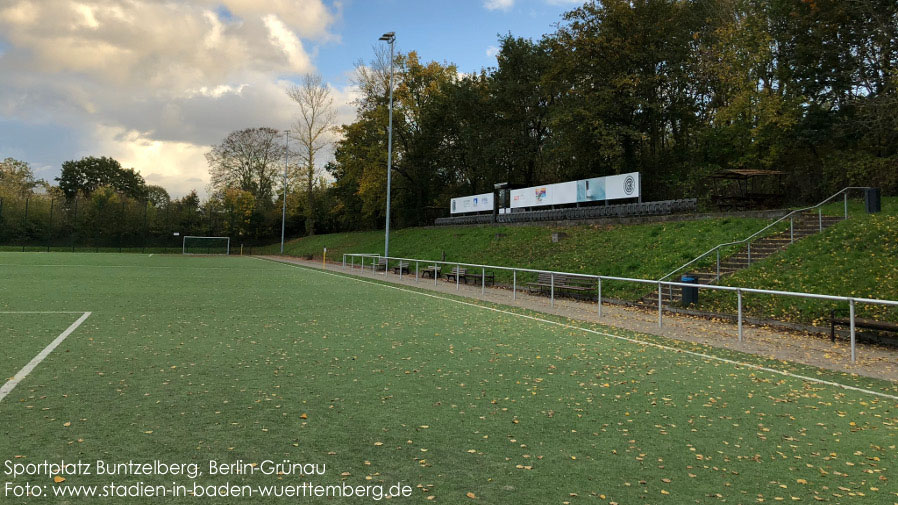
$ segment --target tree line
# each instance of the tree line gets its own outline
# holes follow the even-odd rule
[[[164,188],[147,184],[141,175],[132,169],[123,168],[119,162],[111,158],[89,156],[78,160],[65,161],[55,185],[36,178],[29,164],[12,158],[0,160],[0,246],[30,247],[42,249],[155,249],[180,250],[183,235],[225,235],[233,237],[235,246],[245,243],[251,245],[269,241],[280,224],[280,215],[266,214],[260,224],[248,219],[238,199],[229,194],[201,201],[195,190],[182,197],[172,199]],[[251,225],[260,235],[246,233]]]
[[[97,236],[123,236],[122,224],[162,237],[174,230],[197,235],[225,234],[245,242],[271,242],[278,238],[285,197],[287,236],[384,227],[390,68],[395,67],[392,214],[396,226],[426,225],[447,213],[451,197],[488,192],[498,181],[525,186],[640,171],[644,199],[698,198],[701,206],[710,207],[717,185],[712,176],[728,169],[778,170],[782,175],[761,181],[763,191],[781,194],[779,205],[807,203],[850,185],[879,186],[887,193],[898,194],[898,4],[891,0],[608,0],[588,2],[564,14],[553,31],[536,40],[506,35],[500,37],[496,66],[465,75],[449,62],[423,62],[415,51],[398,52],[391,63],[386,46],[376,47],[372,60],[357,62],[353,80],[359,91],[354,122],[336,127],[333,98],[320,76],[309,75],[286,91],[297,107],[296,121],[287,132],[258,126],[233,132],[207,153],[211,182],[209,199],[201,203],[195,192],[174,201],[161,187],[147,185],[139,174],[106,157],[65,162],[57,186],[29,178],[27,165],[8,158],[0,171],[0,220],[23,236],[41,235],[45,230],[27,230],[29,219],[10,221],[11,203],[41,190],[67,216],[80,198],[82,210],[120,214],[103,230],[90,230]],[[127,221],[127,208],[142,209]],[[161,216],[156,227],[148,216]]]
[[[605,0],[587,3],[565,14],[554,32],[534,41],[509,34],[501,38],[496,67],[465,75],[449,63],[421,62],[414,51],[395,56],[398,83],[395,91],[393,213],[399,226],[430,224],[434,216],[446,212],[451,197],[491,191],[493,183],[504,182],[525,186],[637,171],[642,172],[644,199],[695,198],[708,207],[717,185],[710,176],[728,169],[778,170],[785,174],[761,182],[765,191],[781,194],[780,205],[803,203],[826,196],[848,185],[874,185],[894,194],[898,187],[898,3],[891,0]],[[389,56],[379,52],[371,62],[357,65],[356,80],[361,92],[355,122],[343,126],[333,162],[328,165],[336,205],[331,210],[340,230],[382,226],[385,212],[387,96]]]

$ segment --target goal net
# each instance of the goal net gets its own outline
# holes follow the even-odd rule
[[[230,249],[230,237],[186,236],[183,239],[182,253],[188,255],[229,255]]]

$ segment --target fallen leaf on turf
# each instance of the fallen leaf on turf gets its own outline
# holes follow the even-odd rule
[[[71,426],[72,423],[70,422],[66,422],[62,425],[65,427],[67,427]]]
[[[66,479],[63,477],[59,476],[55,476],[53,479],[55,483],[61,483],[65,481]]]
[[[299,417],[302,419],[308,419],[308,415],[306,413],[302,413]]]
[[[472,492],[468,492],[467,491],[466,496],[471,499],[475,499],[478,497]]]

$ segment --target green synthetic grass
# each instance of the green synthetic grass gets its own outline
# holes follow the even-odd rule
[[[36,355],[78,318],[81,314],[38,314],[28,313],[8,314],[0,313],[0,384],[12,377]]]
[[[196,484],[379,484],[400,482],[412,486],[411,502],[464,503],[744,503],[782,499],[839,503],[890,503],[898,501],[898,401],[543,322],[493,310],[336,275],[252,259],[124,255],[2,253],[0,271],[5,279],[1,310],[90,310],[91,316],[0,404],[0,459],[36,463],[45,460],[195,462],[206,472],[209,459],[225,463],[287,460],[327,465],[324,476],[200,476]],[[897,385],[614,330],[618,334],[897,394]],[[14,484],[34,483],[47,488],[110,483],[193,484],[187,477],[71,476],[57,485],[44,476],[15,479]],[[50,338],[71,323],[0,315],[6,341],[40,333]],[[4,498],[11,503],[121,503],[117,500]],[[270,503],[259,498],[178,498],[179,503]],[[303,499],[310,503],[350,503],[362,500]],[[127,498],[128,503],[160,502],[159,498]]]
[[[391,233],[390,256],[438,260],[445,254],[446,260],[482,264],[562,271],[566,272],[655,279],[721,242],[742,238],[763,227],[766,221],[756,219],[726,218],[622,226],[581,226],[567,227],[519,226],[422,228],[402,229]],[[342,253],[382,253],[384,244],[383,231],[311,236],[286,243],[285,253],[294,256],[314,255],[319,261],[325,246],[331,261],[342,262]],[[645,294],[646,288],[635,285],[609,282],[602,290],[607,297],[637,298]],[[497,272],[497,282],[512,283],[511,273]],[[568,235],[559,242],[553,244],[551,235],[557,231]],[[279,253],[279,244],[260,251],[269,254]]]

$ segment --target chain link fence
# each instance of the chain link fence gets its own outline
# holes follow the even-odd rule
[[[230,236],[233,228],[226,213],[210,205],[190,206],[179,203],[169,203],[157,206],[152,203],[114,197],[108,198],[95,196],[66,199],[47,195],[33,195],[25,197],[0,197],[0,251],[65,251],[182,253],[182,236],[190,235],[211,236]],[[232,237],[236,253],[244,243],[247,247],[259,245],[259,241]]]

